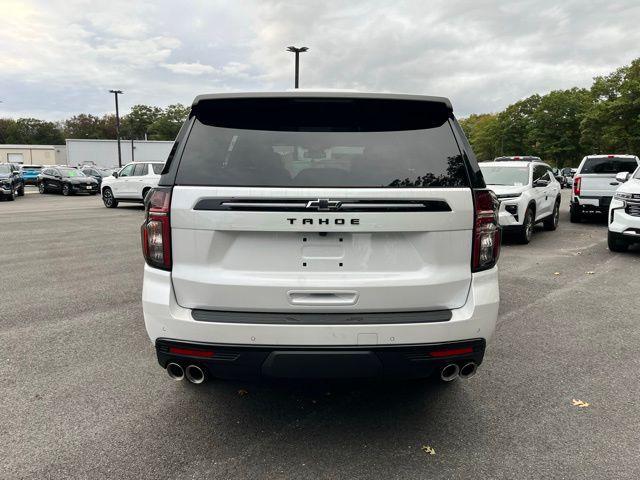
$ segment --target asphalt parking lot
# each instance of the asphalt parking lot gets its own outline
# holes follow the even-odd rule
[[[0,478],[294,478],[298,479],[557,478],[640,478],[640,385],[638,381],[640,333],[640,250],[614,255],[606,248],[606,225],[601,219],[578,225],[570,224],[565,190],[560,228],[555,232],[537,231],[530,246],[506,244],[500,261],[501,307],[498,327],[478,376],[443,387],[426,382],[260,384],[212,381],[200,387],[172,381],[158,365],[143,324],[140,300],[143,263],[139,245],[139,228],[144,212],[137,205],[106,210],[98,197],[67,197],[30,193],[14,202],[0,202],[0,298],[0,449]],[[585,408],[573,405],[573,399],[589,403]]]

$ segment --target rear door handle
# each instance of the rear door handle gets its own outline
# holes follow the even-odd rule
[[[294,305],[323,306],[332,306],[355,305],[357,302],[359,296],[356,291],[323,291],[319,290],[307,291],[296,290],[287,292],[289,304]]]

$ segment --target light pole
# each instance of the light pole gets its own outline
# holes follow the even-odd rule
[[[118,95],[124,93],[120,90],[110,90],[109,92],[114,94],[115,98],[116,116],[116,129],[118,149],[118,157],[119,167],[122,167],[121,149],[120,136],[120,123],[119,112],[118,99]]]
[[[308,51],[308,47],[301,47],[289,46],[286,50],[290,52],[295,53],[295,87],[293,88],[299,89],[299,54]]]

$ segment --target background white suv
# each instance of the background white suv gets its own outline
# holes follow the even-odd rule
[[[498,159],[493,162],[484,162],[479,164],[488,188],[492,189],[500,200],[499,221],[501,226],[506,229],[513,230],[519,242],[525,244],[529,243],[536,223],[543,222],[545,229],[554,230],[558,227],[561,185],[556,179],[550,166],[538,160],[530,161],[502,161]]]
[[[106,207],[111,208],[117,207],[119,202],[127,202],[142,203],[147,193],[154,187],[158,185],[161,173],[164,167],[164,163],[160,162],[134,162],[126,165],[111,176],[105,177],[102,181],[101,189],[103,202]]]
[[[627,172],[622,172],[617,174],[616,179],[621,184],[616,191],[611,202],[608,221],[608,245],[610,250],[618,252],[626,251],[629,245],[635,243],[640,243],[640,167],[632,175]]]

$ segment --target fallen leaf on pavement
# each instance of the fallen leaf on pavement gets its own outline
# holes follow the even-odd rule
[[[426,454],[435,455],[435,451],[432,447],[427,445],[423,445],[421,448]]]
[[[592,275],[596,272],[592,271],[591,271],[584,272],[588,275]]]
[[[244,396],[248,394],[249,393],[248,391],[244,389],[240,389],[239,391],[238,389],[238,395],[240,396]]]
[[[590,405],[590,404],[581,400],[579,400],[573,399],[572,402],[573,405],[578,407],[580,408],[589,407]]]
[[[554,272],[554,275],[558,276],[559,274],[560,276],[560,272]]]

